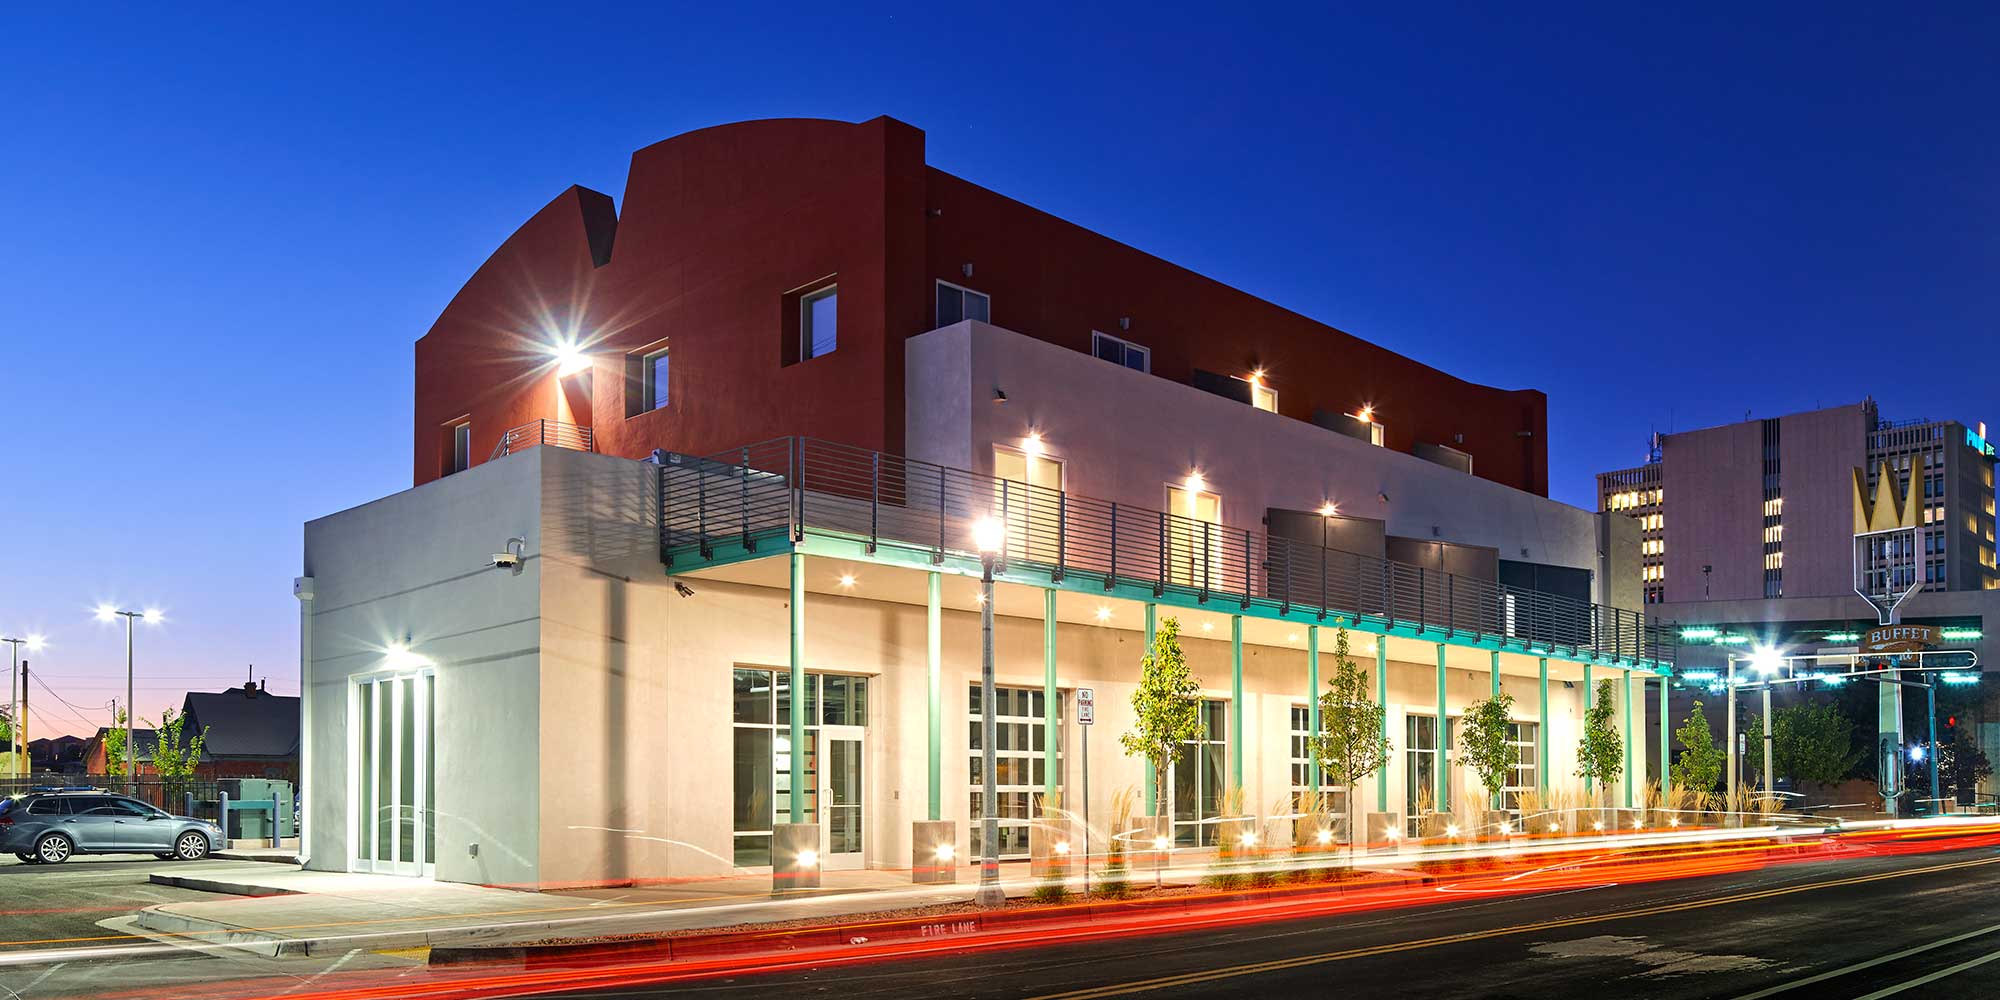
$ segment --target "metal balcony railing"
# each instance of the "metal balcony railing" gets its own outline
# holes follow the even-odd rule
[[[1057,582],[1074,577],[1113,587],[1147,585],[1155,596],[1176,595],[1322,620],[1338,615],[1385,626],[1517,646],[1524,651],[1672,662],[1678,629],[1649,620],[1642,612],[1604,606],[1153,510],[1089,498],[815,439],[781,438],[706,457],[669,454],[661,467],[661,557],[671,567],[711,558],[720,544],[754,550],[761,542],[800,540],[810,533],[852,538],[872,551],[882,546],[929,552],[936,562],[950,556],[973,558],[972,526],[985,517],[1005,525],[1004,563],[1041,571]]]
[[[595,452],[593,428],[558,421],[541,419],[507,430],[499,440],[488,461],[516,452],[543,445],[561,447],[580,451]]]

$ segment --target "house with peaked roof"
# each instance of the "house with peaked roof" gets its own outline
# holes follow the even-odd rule
[[[188,692],[182,710],[186,722],[183,728],[184,739],[206,730],[202,759],[195,772],[203,778],[256,777],[297,781],[300,731],[299,697],[272,694],[254,681],[219,692]]]

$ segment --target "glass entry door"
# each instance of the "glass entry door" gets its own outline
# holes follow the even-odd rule
[[[856,869],[864,866],[865,729],[857,726],[822,726],[819,732],[822,750],[819,772],[820,781],[822,869]]]
[[[356,762],[349,776],[351,870],[429,877],[434,873],[435,817],[432,790],[435,786],[435,756],[431,738],[435,717],[435,673],[425,672],[357,679],[350,698],[350,760]]]

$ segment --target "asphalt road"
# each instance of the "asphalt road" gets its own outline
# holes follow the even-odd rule
[[[822,968],[803,972],[562,994],[576,997],[763,996],[1042,998],[1268,996],[1434,997],[1543,1000],[1550,997],[1641,998],[1783,997],[2000,996],[2000,851],[1990,849],[1780,865],[1749,873],[1636,885],[1606,885],[1520,898],[1490,899],[1440,892],[1438,906],[1106,942],[965,953],[916,961]]]

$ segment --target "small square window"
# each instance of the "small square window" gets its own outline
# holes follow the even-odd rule
[[[833,353],[837,348],[837,286],[828,286],[800,297],[800,360],[809,360]]]
[[[940,280],[937,284],[936,309],[936,327],[942,328],[964,320],[990,322],[990,300],[987,295]]]

